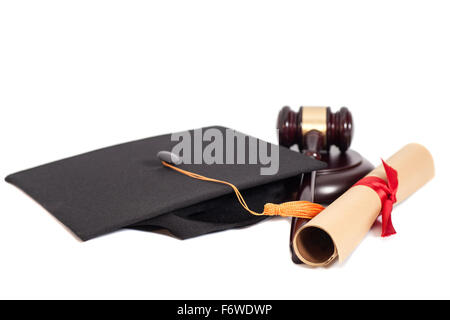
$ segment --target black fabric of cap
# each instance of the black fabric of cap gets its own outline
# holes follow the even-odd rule
[[[171,135],[167,134],[113,146],[75,156],[16,173],[6,177],[6,181],[12,183],[33,198],[81,239],[86,240],[123,228],[131,228],[150,231],[164,229],[182,239],[189,238],[212,232],[251,225],[265,218],[251,215],[240,206],[232,189],[225,185],[193,179],[163,166],[155,154],[162,150],[170,151],[179,141],[171,141]],[[238,187],[250,208],[255,211],[261,212],[266,202],[279,203],[290,200],[297,189],[301,174],[324,168],[326,165],[289,149],[269,144],[270,148],[279,148],[279,172],[274,175],[261,175],[260,169],[269,165],[256,164],[183,164],[179,168],[213,178],[230,182]],[[198,130],[216,129],[225,135],[226,128],[217,126]],[[248,137],[236,131],[237,138],[244,136],[248,148]],[[202,142],[202,148],[211,142]]]

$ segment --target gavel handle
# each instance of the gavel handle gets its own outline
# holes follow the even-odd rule
[[[301,180],[299,190],[299,196],[298,200],[302,200],[307,201],[314,202],[315,187],[316,179],[316,171],[311,172],[303,174]],[[296,231],[302,226],[309,221],[309,219],[299,218],[292,218],[291,222],[290,237],[289,244],[290,242],[290,248],[292,256],[292,261],[297,264],[303,263],[297,256],[293,248],[293,238]],[[309,185],[309,193],[304,191]]]
[[[310,130],[304,137],[304,148],[303,153],[308,156],[318,160],[322,159],[321,158],[321,156],[320,151],[324,149],[325,145],[325,140],[324,135],[320,132],[316,130]]]
[[[316,130],[312,130],[306,134],[304,142],[305,146],[303,153],[308,156],[315,159],[320,160],[321,158],[320,150],[323,150],[324,144],[324,138],[322,133]],[[304,200],[314,202],[315,193],[316,177],[316,171],[312,171],[314,172],[303,174],[299,186],[299,200]],[[293,238],[296,231],[302,226],[310,220],[302,218],[292,218],[291,224],[290,237],[290,248],[293,262],[297,264],[303,263],[297,256],[293,248]],[[309,185],[309,194],[305,190]]]

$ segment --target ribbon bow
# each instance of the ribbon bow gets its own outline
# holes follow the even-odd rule
[[[382,160],[382,162],[387,178],[387,182],[380,178],[375,176],[369,176],[364,178],[357,182],[354,186],[361,185],[369,187],[375,191],[378,195],[381,201],[382,206],[380,214],[382,217],[382,232],[381,236],[386,237],[395,234],[396,232],[393,226],[391,218],[391,214],[394,204],[397,200],[396,195],[398,187],[398,175],[397,171]]]

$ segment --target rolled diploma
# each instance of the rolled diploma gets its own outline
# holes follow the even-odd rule
[[[351,188],[314,218],[298,230],[294,236],[293,242],[295,253],[304,263],[314,266],[322,266],[326,265],[339,255],[339,262],[343,262],[357,246],[368,232],[380,213],[381,209],[381,201],[377,193],[368,186],[356,186]],[[426,148],[418,144],[408,144],[396,153],[386,161],[390,166],[397,170],[399,183],[397,193],[397,200],[396,204],[401,202],[434,177],[434,163],[431,155]],[[376,176],[386,180],[386,176],[383,166],[380,165],[367,175]]]

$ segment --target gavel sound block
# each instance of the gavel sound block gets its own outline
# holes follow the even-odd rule
[[[288,107],[284,107],[279,113],[277,122],[278,136],[280,145],[287,147],[297,146],[299,151],[309,156],[327,163],[328,167],[311,175],[303,175],[296,199],[305,200],[327,205],[334,201],[355,183],[374,168],[372,164],[355,151],[349,149],[353,137],[354,127],[351,111],[344,107],[333,113],[329,107],[301,107],[297,113]],[[303,219],[293,219],[291,230],[291,250],[292,248],[292,235],[309,220]],[[302,263],[293,250],[292,260],[296,263]]]

